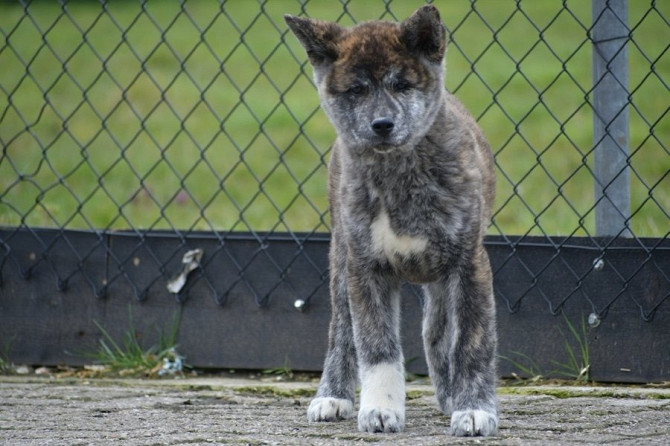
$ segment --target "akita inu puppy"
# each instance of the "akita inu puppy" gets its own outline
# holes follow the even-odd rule
[[[332,223],[330,258],[330,287],[332,310],[328,351],[318,392],[308,408],[309,421],[330,421],[352,417],[358,372],[361,383],[358,428],[370,432],[402,432],[405,421],[405,378],[399,330],[399,290],[402,280],[423,285],[425,300],[422,332],[427,362],[441,408],[451,415],[451,432],[458,436],[495,435],[498,423],[495,390],[496,327],[491,268],[483,243],[494,197],[495,181],[493,155],[480,129],[461,103],[444,89],[445,29],[435,6],[423,6],[402,23],[375,21],[348,28],[326,22],[285,15],[287,24],[308,52],[321,102],[337,132],[329,168],[329,193]]]

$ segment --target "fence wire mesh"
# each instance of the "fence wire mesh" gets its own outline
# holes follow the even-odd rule
[[[415,1],[260,1],[256,3],[228,1],[118,2],[0,2],[0,145],[0,226],[5,227],[2,266],[17,264],[25,276],[39,263],[48,263],[62,289],[74,275],[82,274],[96,294],[103,295],[114,280],[132,282],[138,300],[168,275],[170,268],[205,230],[219,242],[215,252],[206,253],[201,277],[220,304],[235,287],[246,288],[262,306],[279,287],[289,289],[299,300],[306,300],[327,282],[327,273],[312,260],[303,246],[329,230],[325,175],[334,133],[320,108],[304,52],[288,32],[281,15],[288,13],[333,20],[347,26],[368,19],[402,20],[423,2]],[[510,248],[509,258],[495,266],[495,274],[505,274],[506,265],[514,263],[527,273],[527,288],[517,296],[500,295],[512,312],[530,291],[541,294],[553,313],[575,295],[589,301],[595,314],[604,315],[611,304],[625,295],[647,320],[668,298],[669,275],[655,261],[667,241],[670,204],[670,130],[668,78],[670,71],[670,2],[630,1],[624,14],[604,0],[602,11],[592,10],[590,2],[501,2],[473,1],[435,1],[448,29],[447,87],[464,102],[480,123],[495,152],[499,190],[490,232]],[[614,240],[626,237],[642,252],[640,263],[615,270],[621,286],[604,307],[591,301],[587,284],[598,263],[578,268],[560,253],[580,237],[599,260],[605,258]],[[605,74],[594,74],[595,24],[606,14],[627,32],[609,39],[621,43],[615,55],[627,52],[627,80],[612,74],[607,60]],[[625,161],[607,180],[599,176],[595,153],[606,139],[593,133],[598,120],[609,135],[612,122],[626,111],[629,143],[616,142],[613,148]],[[95,251],[107,248],[106,233],[123,230],[142,241],[124,257],[110,251],[109,275],[101,282],[86,264]],[[596,209],[619,190],[623,177],[630,208],[618,209],[623,225],[606,239],[597,237]],[[53,238],[39,239],[40,255],[26,263],[14,258],[11,239],[20,231],[55,227]],[[593,96],[610,77],[624,92],[625,102],[612,118],[604,118]],[[535,236],[555,252],[547,263],[538,266],[516,255],[516,247]],[[639,273],[649,268],[661,277],[661,291],[652,299],[641,299],[631,290]],[[314,291],[305,295],[296,291],[287,272],[296,261],[313,265]],[[576,282],[572,292],[558,296],[541,281],[555,268],[567,269]],[[249,267],[261,256],[272,266],[267,273],[278,280],[266,290],[257,290],[248,276]],[[222,284],[205,267],[218,256],[226,257],[239,274]],[[295,243],[295,253],[287,262],[275,260],[265,247],[276,237]],[[132,277],[129,266],[141,250],[154,260],[149,280]],[[229,249],[225,241],[239,232],[248,233],[255,244],[244,254]],[[160,255],[150,239],[155,230],[175,237],[174,249]],[[82,248],[70,240],[74,229],[98,234],[98,244]],[[52,255],[58,246],[75,259],[73,268],[64,268]]]

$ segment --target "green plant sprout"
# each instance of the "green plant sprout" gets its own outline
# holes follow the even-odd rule
[[[286,355],[283,366],[279,367],[262,370],[261,374],[268,375],[276,375],[278,379],[292,379],[294,375],[292,368],[291,370],[290,361]]]
[[[14,340],[13,336],[10,340],[5,341],[3,350],[0,354],[0,373],[4,373],[8,372],[12,370],[14,366],[10,359],[9,354]]]
[[[560,363],[552,359],[551,363],[557,367],[550,373],[572,379],[580,383],[585,383],[590,381],[590,361],[587,337],[586,323],[583,314],[581,317],[581,325],[579,329],[573,325],[563,313],[563,317],[572,339],[576,342],[579,348],[576,352],[568,338],[559,326],[559,331],[564,340],[564,350],[568,358],[567,363]]]
[[[590,359],[586,325],[585,319],[582,314],[580,327],[575,327],[563,312],[563,318],[568,329],[569,336],[558,326],[558,330],[564,342],[563,349],[567,357],[567,362],[561,362],[554,360],[549,361],[555,368],[546,372],[530,357],[522,352],[514,351],[510,352],[509,356],[500,355],[499,357],[511,363],[523,376],[513,375],[521,380],[528,379],[532,382],[536,382],[547,376],[556,376],[574,381],[578,383],[586,383],[590,381]],[[577,350],[573,347],[574,343],[578,346]]]
[[[175,364],[179,364],[179,368],[184,365],[181,356],[177,352],[176,340],[181,318],[180,311],[174,317],[167,335],[160,329],[158,343],[146,349],[141,346],[137,337],[131,310],[129,308],[129,326],[123,335],[120,343],[114,340],[107,330],[98,322],[93,321],[102,334],[97,351],[86,356],[94,360],[101,365],[107,367],[110,372],[117,373],[122,376],[140,375],[151,376],[161,375],[164,368],[172,373],[176,371]]]

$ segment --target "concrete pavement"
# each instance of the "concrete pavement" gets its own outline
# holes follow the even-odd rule
[[[211,444],[278,444],[339,445],[364,443],[404,445],[481,444],[524,445],[571,444],[670,444],[670,388],[650,389],[626,387],[571,387],[549,386],[499,388],[500,428],[497,438],[456,439],[446,434],[448,419],[439,412],[430,385],[409,383],[406,429],[402,434],[370,434],[357,432],[355,420],[333,423],[307,423],[305,411],[317,383],[278,382],[228,378],[192,378],[156,380],[51,378],[0,376],[0,444],[23,445],[65,444],[69,445],[106,444],[113,442],[142,445]]]

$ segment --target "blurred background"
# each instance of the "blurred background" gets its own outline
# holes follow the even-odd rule
[[[351,24],[370,19],[403,20],[423,1],[269,1],[101,2],[91,1],[59,2],[0,2],[0,145],[0,226],[53,227],[90,230],[157,229],[221,231],[324,232],[329,230],[325,177],[334,131],[321,110],[303,49],[287,30],[282,17],[286,12]],[[461,99],[480,123],[494,150],[498,171],[498,194],[490,234],[593,236],[594,232],[593,101],[592,43],[589,36],[592,21],[591,2],[438,1],[433,2],[440,9],[450,40],[447,56],[447,88]],[[636,236],[668,237],[670,201],[670,129],[668,79],[670,68],[669,2],[634,1],[628,3],[628,105],[630,140],[628,158],[630,201],[629,227]]]

